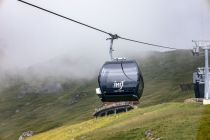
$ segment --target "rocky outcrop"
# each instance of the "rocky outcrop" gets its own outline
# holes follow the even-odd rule
[[[145,137],[147,138],[151,138],[153,135],[152,131],[151,130],[147,130],[145,133]]]
[[[203,98],[188,98],[190,99],[186,99],[185,98],[184,103],[195,103],[202,104],[203,102]]]
[[[34,93],[39,94],[39,93],[44,94],[55,93],[59,93],[63,91],[63,88],[61,83],[57,82],[53,82],[51,83],[47,83],[39,85],[33,85],[25,84],[20,87],[20,92],[18,96],[18,98],[21,98],[30,93]]]
[[[155,138],[155,137],[152,131],[150,130],[146,130],[148,131],[144,131],[146,132],[144,133],[146,138],[149,140],[161,140],[161,138]]]
[[[76,93],[76,95],[72,98],[70,99],[69,104],[70,105],[72,105],[78,102],[80,102],[78,101],[87,96],[87,92],[79,92],[81,93]]]
[[[31,137],[35,134],[34,133],[33,131],[25,131],[27,132],[23,132],[21,136],[20,136],[18,140],[25,140],[26,137]]]

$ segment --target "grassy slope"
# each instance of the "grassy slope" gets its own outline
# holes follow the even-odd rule
[[[34,131],[38,133],[46,131],[50,129],[65,125],[70,128],[72,124],[80,125],[81,124],[76,124],[92,118],[92,114],[95,108],[100,105],[100,101],[95,94],[95,88],[97,84],[95,80],[89,81],[84,84],[76,83],[72,85],[62,93],[51,95],[46,94],[40,95],[36,95],[32,94],[25,97],[21,99],[17,99],[18,89],[19,87],[10,88],[1,95],[0,102],[0,112],[4,112],[0,114],[0,139],[6,139],[15,140],[21,133],[25,131],[30,130]],[[192,73],[195,67],[196,59],[192,59],[193,57],[189,51],[174,51],[176,52],[156,53],[152,53],[149,57],[145,58],[140,58],[138,62],[141,62],[142,70],[144,76],[145,82],[145,88],[143,96],[140,101],[142,103],[139,105],[144,111],[151,108],[144,108],[152,105],[156,105],[161,103],[175,101],[179,101],[183,102],[184,99],[188,98],[193,96],[192,91],[186,92],[180,92],[179,85],[181,83],[187,83],[192,81]],[[87,96],[82,98],[78,103],[71,105],[68,104],[70,99],[76,95],[76,94],[85,91],[87,94]],[[69,134],[64,131],[65,135],[69,135]],[[20,112],[16,113],[17,108]],[[104,124],[99,124],[100,126]],[[63,128],[58,128],[59,130]]]
[[[16,140],[19,135],[25,131],[32,130],[38,133],[60,126],[68,122],[70,124],[80,122],[92,118],[92,112],[94,107],[98,106],[99,102],[97,97],[92,95],[92,89],[90,85],[78,84],[73,84],[70,89],[66,89],[63,93],[55,94],[32,94],[34,93],[28,95],[23,98],[17,98],[19,93],[19,87],[15,87],[8,90],[3,94],[1,95],[0,102],[0,139],[11,140],[13,139]],[[85,97],[81,97],[79,102],[71,105],[70,103],[72,98],[74,98],[77,94],[82,92],[88,93]],[[88,83],[92,85],[94,83]],[[93,105],[92,102],[96,102]],[[17,109],[20,112],[16,112]]]
[[[208,139],[203,137],[207,134],[209,139],[208,133],[202,134],[204,130],[200,128],[205,125],[206,128],[205,131],[209,131],[210,127],[208,124],[210,121],[202,122],[204,121],[202,117],[208,117],[209,115],[210,107],[205,107],[201,105],[195,104],[171,103],[167,103],[159,105],[134,110],[128,113],[113,116],[99,119],[95,119],[87,121],[74,125],[66,125],[56,129],[34,136],[28,140],[61,140],[80,139],[109,140],[113,140],[117,139],[124,140],[134,140],[145,139],[144,132],[148,130],[152,130],[153,138],[160,138],[169,140],[176,139],[182,140],[185,139]]]

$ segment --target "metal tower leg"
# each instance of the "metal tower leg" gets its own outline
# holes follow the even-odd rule
[[[207,99],[208,101],[209,97],[209,80],[208,75],[209,71],[209,67],[208,64],[209,66],[208,61],[208,50],[206,47],[205,52],[205,99]]]

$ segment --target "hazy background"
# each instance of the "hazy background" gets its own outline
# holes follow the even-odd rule
[[[104,34],[82,26],[21,3],[16,0],[0,0],[0,71],[7,72],[23,73],[22,70],[26,68],[31,72],[37,73],[43,75],[48,74],[57,75],[61,74],[70,76],[81,77],[94,75],[101,66],[103,62],[110,59],[108,54],[109,46],[109,42],[105,40],[108,36]],[[39,0],[27,0],[27,1],[58,13],[112,33],[116,33],[121,36],[142,41],[184,49],[191,49],[193,45],[191,40],[205,40],[210,39],[210,11],[209,0],[119,0],[51,0],[47,1]],[[120,40],[114,41],[115,57],[127,57],[131,58],[133,53],[141,55],[143,51],[153,50],[164,51],[162,49]]]

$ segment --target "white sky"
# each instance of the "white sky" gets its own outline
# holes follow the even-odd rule
[[[184,49],[191,49],[193,44],[191,40],[195,39],[197,40],[201,39],[203,40],[210,39],[210,6],[208,6],[207,0],[47,0],[27,0],[27,1],[85,23],[122,36],[142,41]],[[101,33],[55,16],[21,3],[16,0],[0,0],[0,55],[4,55],[4,59],[0,57],[6,66],[25,67],[46,61],[58,56],[67,55],[75,59],[81,59],[95,61],[104,61],[109,59],[108,50],[109,42],[106,41],[107,35]],[[149,46],[118,40],[113,43],[116,51],[115,56],[126,56],[127,53],[140,52],[147,50],[160,50],[157,48]]]

